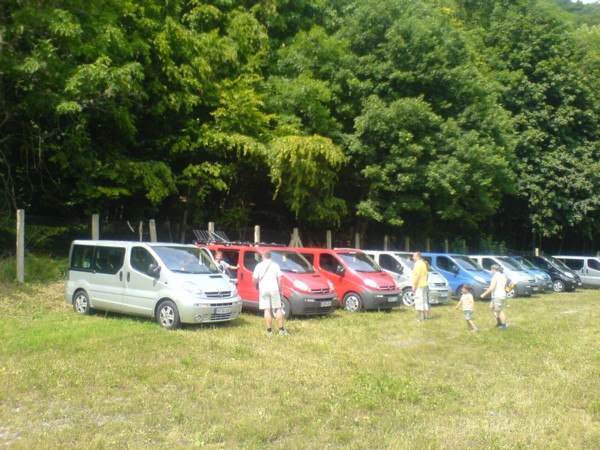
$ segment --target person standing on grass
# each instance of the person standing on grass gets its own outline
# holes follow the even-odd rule
[[[414,293],[414,300],[415,308],[419,313],[419,322],[426,320],[428,317],[429,310],[428,291],[428,268],[427,263],[423,260],[421,252],[414,252],[412,258],[415,263],[412,272],[412,290]]]
[[[504,310],[506,305],[506,297],[507,299],[506,287],[508,279],[502,272],[501,266],[494,264],[491,266],[492,278],[491,283],[489,288],[481,294],[481,298],[484,298],[491,293],[491,298],[490,307],[497,323],[496,326],[502,330],[506,330],[506,318]]]
[[[278,264],[271,260],[271,251],[265,250],[262,257],[263,259],[254,269],[252,277],[254,284],[258,285],[259,293],[259,309],[264,311],[264,317],[268,336],[272,336],[272,310],[275,315],[276,320],[279,326],[279,333],[283,335],[289,335],[288,331],[284,327],[284,320],[282,311],[281,290],[281,281],[282,273]]]
[[[467,284],[462,287],[462,294],[459,301],[454,309],[456,310],[462,305],[463,314],[469,328],[471,332],[477,331],[477,327],[475,325],[473,320],[475,301],[474,302],[473,290],[472,286]]]

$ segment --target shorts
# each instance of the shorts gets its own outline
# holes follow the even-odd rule
[[[471,320],[473,317],[474,311],[472,310],[463,310],[463,313],[465,320]]]
[[[272,309],[278,309],[282,307],[280,291],[261,291],[259,295],[259,310]]]
[[[491,308],[492,306],[494,312],[499,312],[503,311],[506,305],[506,297],[503,297],[499,298],[493,298],[491,301]]]
[[[428,285],[423,287],[417,287],[414,293],[414,303],[416,311],[422,311],[429,310],[428,291]]]

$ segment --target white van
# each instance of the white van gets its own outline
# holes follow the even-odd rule
[[[193,324],[226,321],[237,318],[241,314],[242,302],[229,278],[219,272],[209,251],[193,245],[90,240],[77,240],[72,242],[70,250],[68,274],[65,291],[66,302],[72,305],[77,313],[88,314],[95,309],[155,318],[162,327],[173,330],[179,327],[181,323]]]
[[[402,301],[404,305],[409,306],[414,305],[414,294],[412,290],[412,271],[414,264],[411,258],[413,253],[407,252],[388,251],[362,250],[396,279],[396,281],[402,291]],[[429,297],[430,304],[437,304],[447,302],[451,300],[451,289],[447,280],[438,272],[430,266],[428,275]]]
[[[600,257],[588,256],[574,256],[556,255],[553,257],[564,263],[569,268],[575,272],[580,276],[583,287],[589,287],[600,288]]]

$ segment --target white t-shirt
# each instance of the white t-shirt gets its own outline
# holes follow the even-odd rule
[[[507,282],[507,278],[504,274],[500,272],[496,272],[493,276],[493,281],[495,278],[496,282],[495,288],[492,294],[492,298],[495,299],[506,298],[506,290],[505,290]]]
[[[271,260],[267,259],[260,262],[255,268],[253,272],[253,280],[259,280],[259,291],[279,291],[279,286],[278,279],[282,274],[279,265]]]

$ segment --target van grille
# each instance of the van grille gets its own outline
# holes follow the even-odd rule
[[[440,287],[445,287],[446,285],[446,283],[442,282],[436,282],[438,283],[433,283],[433,286]]]
[[[309,291],[313,294],[326,294],[330,292],[330,290],[328,289],[312,289]]]
[[[231,296],[231,291],[216,291],[214,292],[206,292],[205,294],[207,298],[227,298]]]
[[[211,314],[210,319],[210,321],[223,321],[232,319],[232,313],[228,313],[226,314]]]

